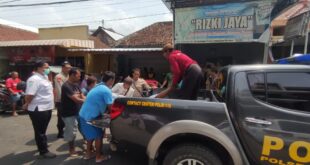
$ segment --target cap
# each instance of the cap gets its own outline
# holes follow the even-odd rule
[[[63,66],[64,66],[68,64],[70,65],[71,64],[67,61],[65,61],[60,65]]]

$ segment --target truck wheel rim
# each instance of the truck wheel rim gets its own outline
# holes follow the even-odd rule
[[[203,165],[205,164],[200,161],[195,159],[185,159],[176,164],[179,165]]]

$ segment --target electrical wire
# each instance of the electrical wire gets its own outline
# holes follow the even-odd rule
[[[103,21],[108,22],[118,21],[134,19],[139,18],[150,17],[162,15],[171,14],[170,12],[168,13],[160,13],[145,15],[134,16],[132,17],[121,18],[106,20]],[[32,24],[35,26],[41,26],[39,27],[48,26],[65,25],[75,25],[84,24],[95,23],[99,23],[103,20],[97,20],[95,21],[79,22],[65,23],[49,24]]]
[[[11,1],[1,2],[0,3],[1,4],[5,4],[15,2],[20,1],[22,0],[9,0]]]
[[[154,3],[154,4],[143,6],[142,6],[131,8],[126,9],[126,12],[129,11],[137,10],[142,9],[158,6],[163,5],[160,3]],[[73,20],[77,20],[77,19],[81,20],[82,19],[92,18],[95,16],[92,16],[88,15],[90,16],[86,16],[80,17],[81,16],[70,18],[67,19]],[[96,15],[100,15],[98,16],[102,15],[106,16],[110,14],[114,14],[116,12],[114,11],[110,11],[112,12],[100,13],[96,13]],[[30,16],[33,18],[43,17],[42,16],[42,15],[47,15],[43,13],[42,14],[41,16],[41,14],[39,15],[29,15]],[[27,16],[27,15],[23,15],[23,16]],[[46,13],[49,14],[51,13]],[[13,18],[15,17],[10,17]],[[23,22],[26,23],[28,22]],[[50,18],[49,20],[51,20]]]
[[[62,10],[57,10],[57,12],[71,12],[77,10],[81,10],[91,8],[95,6],[91,5],[75,6],[71,6],[74,7],[78,7],[77,9],[73,8],[75,9],[68,8],[67,6],[60,5],[62,6],[52,6],[55,7],[66,7],[66,9]],[[121,5],[125,4],[132,3],[132,0],[127,1],[118,2],[110,3],[104,3],[100,5],[107,6],[112,6]],[[27,8],[20,8],[13,10],[15,9],[10,9],[3,11],[2,9],[0,12],[14,12],[15,15],[16,13],[16,11],[21,11],[25,10],[38,11],[36,10],[35,9],[26,7]],[[149,2],[154,2],[154,0],[135,0],[135,2],[140,1],[144,2],[142,3]],[[21,15],[16,15],[16,17],[18,17]],[[97,0],[93,0],[91,1],[95,1]],[[102,2],[98,2],[96,3],[100,3]],[[41,13],[39,14],[43,14],[45,13]],[[103,0],[98,0],[101,1]]]
[[[0,8],[17,7],[26,7],[41,6],[53,5],[57,4],[61,4],[76,3],[81,2],[92,1],[94,0],[69,0],[67,1],[59,1],[55,2],[39,3],[25,4],[9,5],[0,5]]]

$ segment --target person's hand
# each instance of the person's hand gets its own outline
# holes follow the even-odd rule
[[[23,110],[26,111],[27,111],[28,105],[26,102],[22,107]]]

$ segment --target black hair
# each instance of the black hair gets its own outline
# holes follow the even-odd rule
[[[71,68],[69,72],[69,76],[74,75],[75,75],[79,72],[81,71],[77,68],[75,67],[74,67],[72,68]]]
[[[130,74],[130,77],[133,77],[133,73],[137,71],[138,72],[141,74],[141,69],[139,68],[136,68],[132,69],[132,70]],[[145,69],[147,70],[146,66]]]
[[[88,86],[96,82],[97,80],[97,78],[93,76],[89,76],[87,80],[86,79],[87,85]]]
[[[36,61],[34,65],[34,70],[36,71],[39,69],[37,68],[43,67],[45,63],[48,63],[44,61],[39,60],[41,61]]]
[[[111,79],[115,79],[115,73],[111,71],[105,71],[103,74],[102,78],[102,82],[106,82],[110,80]]]

